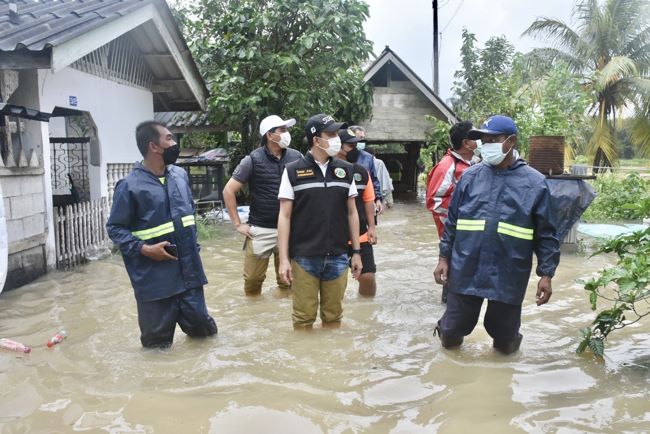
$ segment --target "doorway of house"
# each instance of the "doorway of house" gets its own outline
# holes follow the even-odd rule
[[[53,204],[55,207],[68,205],[85,201],[90,200],[90,189],[88,171],[88,159],[90,138],[86,137],[50,137],[51,151],[51,164],[53,200]]]

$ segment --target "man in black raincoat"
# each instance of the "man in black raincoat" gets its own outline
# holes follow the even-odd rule
[[[537,274],[540,278],[537,288],[536,303],[542,305],[548,302],[552,293],[551,280],[559,263],[560,252],[555,221],[551,205],[551,197],[544,176],[516,157],[513,151],[517,143],[517,128],[513,120],[505,116],[492,116],[477,130],[471,130],[467,137],[473,140],[480,139],[482,162],[467,169],[457,185],[450,204],[448,218],[440,245],[440,259],[433,276],[438,284],[447,284],[449,291],[447,307],[434,332],[440,335],[443,347],[450,348],[461,345],[464,337],[470,334],[478,321],[480,310],[484,299],[488,299],[488,306],[483,324],[493,340],[494,349],[506,354],[517,352],[523,336],[519,333],[521,319],[521,308],[532,268],[533,252],[537,257]]]

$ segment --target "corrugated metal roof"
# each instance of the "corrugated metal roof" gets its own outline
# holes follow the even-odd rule
[[[0,0],[0,50],[9,51],[25,48],[31,51],[39,51],[56,46],[75,38],[95,28],[106,24],[152,2],[151,0],[51,0]],[[10,3],[15,3],[17,10],[15,14],[10,11]]]
[[[179,30],[165,0],[0,0],[0,55],[3,51],[7,57],[22,53],[43,53],[48,56],[61,45],[137,10],[152,4],[161,15],[174,40],[175,45],[191,75],[191,79],[184,77],[180,67],[161,38],[160,33],[151,20],[127,32],[143,55],[156,83],[162,83],[163,89],[152,89],[154,96],[154,111],[160,111],[201,109],[208,94],[208,91],[182,35]],[[200,88],[195,95],[189,83],[197,83]],[[10,4],[15,5],[16,12],[11,11]],[[18,56],[16,62],[20,62],[23,57]]]

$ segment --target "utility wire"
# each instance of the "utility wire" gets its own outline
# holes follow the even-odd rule
[[[454,19],[458,13],[462,6],[464,2],[464,0],[461,0],[449,21],[447,23],[440,32],[440,33],[444,33],[445,31]]]

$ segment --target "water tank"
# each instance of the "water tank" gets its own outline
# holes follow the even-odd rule
[[[531,136],[529,139],[529,165],[545,175],[558,175],[564,173],[565,136]]]

